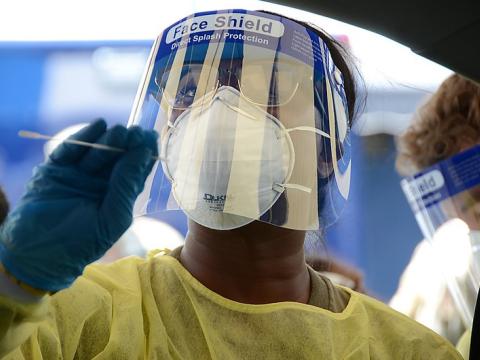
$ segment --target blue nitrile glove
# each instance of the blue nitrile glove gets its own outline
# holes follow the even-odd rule
[[[152,156],[158,156],[156,133],[136,127],[126,128],[118,125],[106,131],[106,123],[100,119],[70,137],[81,141],[102,143],[127,150],[123,153],[102,150],[66,143],[62,143],[51,155],[48,161],[37,167],[18,206],[14,209],[0,229],[0,261],[9,273],[22,282],[35,288],[48,291],[57,291],[67,287],[82,273],[85,266],[101,257],[129,227],[132,221],[132,212],[134,201],[142,190],[146,178],[150,172],[155,161]]]

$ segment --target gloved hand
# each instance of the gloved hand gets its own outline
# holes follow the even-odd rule
[[[57,291],[67,287],[82,273],[85,266],[101,257],[129,227],[132,221],[132,212],[134,201],[142,190],[146,178],[150,172],[155,161],[153,157],[158,155],[156,133],[136,127],[126,128],[118,125],[106,131],[106,123],[100,119],[70,137],[75,139],[88,142],[96,142],[124,149],[124,153],[101,150],[67,143],[62,143],[51,155],[48,161],[37,167],[19,204],[8,217],[0,229],[0,261],[9,273],[22,282],[35,288],[48,291]]]

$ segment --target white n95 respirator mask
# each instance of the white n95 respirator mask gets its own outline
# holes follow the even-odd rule
[[[308,188],[288,183],[295,160],[293,145],[289,133],[279,120],[252,104],[242,104],[241,94],[232,87],[221,87],[208,104],[198,108],[193,107],[182,113],[170,127],[163,142],[162,153],[164,170],[172,182],[172,192],[179,205],[195,222],[213,229],[230,229],[239,227],[258,219],[271,207],[287,187],[295,187],[302,191],[311,192]],[[253,175],[252,168],[258,169],[258,173]]]

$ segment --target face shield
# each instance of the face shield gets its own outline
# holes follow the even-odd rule
[[[443,161],[411,177],[403,180],[401,184],[423,234],[431,245],[437,261],[439,271],[444,271],[448,287],[467,327],[471,326],[474,312],[480,279],[480,146],[476,146],[453,157]]]
[[[257,220],[290,229],[314,230],[335,222],[348,197],[351,171],[349,132],[347,106],[342,75],[333,62],[327,47],[316,33],[289,19],[259,12],[242,10],[226,10],[215,12],[197,13],[170,26],[156,40],[128,124],[158,130],[161,162],[155,165],[135,206],[135,216],[164,210],[181,209],[195,222],[213,229],[233,229]]]

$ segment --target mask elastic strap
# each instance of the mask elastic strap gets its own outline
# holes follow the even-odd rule
[[[276,183],[275,185],[274,183],[273,189],[278,192],[282,192],[286,189],[293,189],[301,191],[308,193],[311,193],[312,189],[308,187],[301,185],[297,184],[285,183]]]
[[[286,129],[286,132],[299,131],[305,131],[314,132],[319,135],[326,137],[326,138],[330,138],[330,135],[327,133],[314,127],[304,126],[299,126],[297,127]]]
[[[277,183],[276,185],[275,183],[273,189],[278,192],[282,192],[286,189],[293,189],[301,191],[308,193],[311,193],[312,189],[308,187],[299,184],[285,183]],[[330,139],[330,135],[327,133],[314,127],[306,126],[299,126],[292,128],[286,129],[284,130],[288,133],[294,131],[306,131],[313,132],[319,135],[323,136]]]

